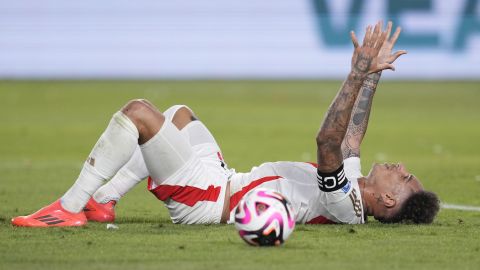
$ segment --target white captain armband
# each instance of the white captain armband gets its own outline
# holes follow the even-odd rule
[[[340,167],[336,170],[334,172],[326,173],[322,172],[319,170],[317,170],[317,179],[318,185],[321,191],[328,192],[330,192],[338,190],[344,187],[349,182],[345,175],[343,162]]]

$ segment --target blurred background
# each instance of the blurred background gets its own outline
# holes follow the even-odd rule
[[[139,0],[135,1],[119,0],[96,1],[28,0],[12,1],[0,0],[0,79],[95,79],[99,78],[120,79],[340,79],[348,72],[352,48],[348,32],[354,29],[360,37],[365,27],[379,19],[391,20],[405,29],[396,48],[409,50],[409,55],[397,63],[397,72],[388,74],[387,78],[410,79],[478,79],[480,75],[480,0],[246,0],[241,1],[223,0],[185,0],[171,1]]]
[[[478,269],[480,262],[478,236],[480,232],[480,211],[443,210],[432,226],[383,226],[375,222],[362,227],[299,226],[285,249],[259,251],[245,248],[231,226],[174,227],[164,206],[146,190],[146,180],[122,199],[116,207],[120,232],[106,231],[104,224],[92,224],[81,230],[11,230],[10,219],[14,216],[28,214],[56,200],[71,186],[92,147],[114,113],[131,98],[147,98],[162,111],[174,104],[188,104],[216,136],[228,165],[242,173],[263,162],[280,160],[317,161],[315,137],[325,112],[350,68],[352,49],[348,31],[355,30],[360,38],[367,24],[374,24],[378,19],[391,20],[404,28],[396,48],[410,51],[396,62],[397,72],[384,71],[374,102],[367,135],[362,144],[362,164],[365,175],[373,162],[403,162],[423,183],[425,188],[438,194],[444,206],[480,206],[480,0],[109,0],[0,0],[0,160],[0,269],[214,269],[315,269],[321,266],[326,269]]]

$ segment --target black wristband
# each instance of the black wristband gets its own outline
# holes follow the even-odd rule
[[[349,182],[345,175],[343,162],[340,167],[336,170],[334,172],[326,173],[322,172],[319,170],[317,170],[317,179],[318,185],[321,191],[328,192],[336,191],[337,190],[342,188]]]

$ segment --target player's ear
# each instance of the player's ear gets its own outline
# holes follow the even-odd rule
[[[392,193],[388,192],[386,193],[382,193],[381,195],[383,202],[385,206],[385,207],[390,208],[394,207],[396,204],[396,200]]]

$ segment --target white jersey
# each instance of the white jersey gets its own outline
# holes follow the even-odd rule
[[[252,169],[249,173],[237,173],[230,178],[230,189],[231,193],[230,206],[230,222],[234,222],[234,210],[240,199],[249,191],[258,187],[268,188],[277,191],[286,197],[292,204],[297,223],[318,224],[338,223],[361,224],[365,222],[361,194],[357,179],[362,176],[361,171],[360,159],[355,157],[344,160],[344,171],[349,182],[341,189],[331,192],[324,192],[319,189],[317,179],[317,171],[316,164],[300,162],[285,162],[287,161],[265,163]]]
[[[357,180],[361,176],[360,167],[360,161],[357,157],[344,160],[344,171],[348,180],[347,184],[340,189],[330,192],[324,192],[319,189],[317,178],[317,169],[315,164],[296,162],[276,162],[266,163],[254,168],[248,173],[236,173],[228,168],[223,159],[220,149],[213,136],[200,121],[192,121],[180,131],[172,123],[173,115],[184,105],[177,105],[170,108],[164,113],[165,121],[160,131],[154,137],[140,147],[145,160],[141,162],[131,162],[127,164],[145,163],[146,167],[141,165],[143,174],[149,173],[148,189],[159,199],[165,202],[173,222],[187,224],[216,223],[220,222],[225,201],[227,183],[230,181],[230,197],[229,202],[231,214],[230,221],[232,221],[235,207],[244,195],[249,191],[257,187],[270,188],[282,194],[292,203],[297,223],[348,223],[353,224],[364,223],[364,214],[361,195]],[[134,175],[143,175],[140,171]],[[143,155],[137,155],[140,159]]]

